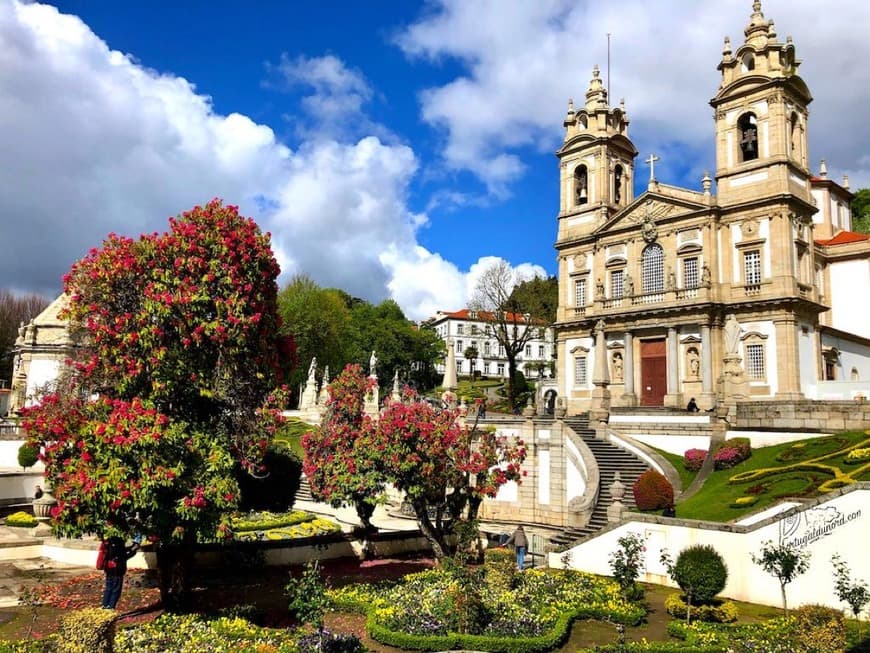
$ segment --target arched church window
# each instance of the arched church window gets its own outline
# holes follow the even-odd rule
[[[644,294],[651,293],[663,292],[664,288],[664,255],[663,248],[657,243],[652,243],[644,249],[641,260],[642,268],[642,290]]]
[[[580,165],[575,169],[574,176],[575,205],[580,205],[588,203],[588,173],[585,165]]]
[[[623,167],[620,165],[616,165],[614,171],[614,203],[619,204],[621,200],[621,196],[623,180]]]
[[[743,55],[741,62],[741,66],[742,72],[749,72],[754,70],[755,66],[754,55],[750,52],[748,52]]]
[[[750,161],[758,158],[758,132],[756,116],[751,112],[742,115],[738,121],[738,127],[740,139],[739,144],[742,158],[741,161]]]

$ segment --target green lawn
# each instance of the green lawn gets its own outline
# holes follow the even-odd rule
[[[278,431],[275,436],[275,440],[286,444],[291,451],[301,458],[305,457],[301,444],[301,437],[307,432],[316,428],[315,426],[302,421],[297,418],[287,418],[286,422]]]
[[[668,460],[678,473],[681,481],[682,491],[686,490],[697,475],[698,472],[687,470],[684,465],[684,459],[683,455],[670,453],[663,450],[651,447],[664,458]]]
[[[853,472],[857,468],[843,463],[844,456],[836,453],[870,439],[870,435],[862,432],[850,432],[836,435],[754,449],[751,457],[733,468],[712,472],[698,493],[677,505],[677,513],[679,517],[723,522],[735,520],[772,504],[785,497],[810,497],[818,495],[818,486],[835,476],[822,469],[803,470],[785,469],[790,465],[825,457],[824,464],[834,467],[847,474]],[[783,468],[779,474],[773,471],[744,482],[729,482],[737,474],[771,468]],[[730,505],[739,498],[748,496],[758,497],[754,504],[734,508]],[[869,469],[853,480],[870,480]]]

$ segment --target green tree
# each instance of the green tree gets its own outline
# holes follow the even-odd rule
[[[282,331],[293,335],[300,359],[305,363],[294,370],[289,379],[291,387],[296,389],[305,381],[309,362],[315,356],[321,367],[328,365],[336,373],[346,362],[345,348],[350,326],[350,311],[345,300],[345,294],[334,289],[322,289],[306,275],[295,275],[279,294],[278,299],[279,312],[282,320]]]
[[[556,276],[536,277],[521,281],[511,291],[509,302],[524,307],[534,307],[536,316],[548,325],[553,324],[556,320],[556,316],[558,305],[558,280]],[[525,312],[532,312],[530,308]]]
[[[847,563],[836,554],[831,557],[834,570],[835,591],[839,600],[848,604],[853,613],[853,617],[858,621],[860,634],[861,623],[859,616],[863,609],[870,601],[870,590],[866,581],[859,579],[852,579],[851,573]]]
[[[870,234],[870,188],[865,188],[857,191],[851,203],[852,221],[852,230],[858,232]]]
[[[759,555],[750,554],[752,561],[778,580],[780,584],[783,609],[784,613],[788,614],[786,594],[786,585],[790,584],[796,577],[806,572],[809,567],[810,552],[788,543],[775,544],[771,541],[765,541]]]
[[[0,378],[11,382],[13,370],[13,359],[12,350],[18,335],[21,323],[27,323],[44,310],[50,304],[45,298],[35,294],[18,295],[9,290],[0,288]]]
[[[286,585],[285,590],[288,595],[288,608],[302,624],[310,624],[315,627],[318,637],[318,650],[323,650],[324,618],[331,605],[327,584],[321,577],[318,560],[307,562],[299,579],[293,579]]]
[[[469,360],[469,365],[471,373],[472,383],[473,384],[475,368],[475,364],[479,354],[478,350],[475,344],[472,344],[464,350],[463,354],[465,359]]]
[[[435,333],[429,329],[419,329],[412,321],[408,320],[396,302],[392,300],[386,300],[375,306],[366,302],[356,302],[351,308],[351,323],[346,362],[367,365],[372,351],[376,351],[378,359],[377,372],[380,384],[388,385],[397,370],[401,379],[408,381],[415,379],[419,385],[425,386],[432,381],[432,374],[436,360],[442,355],[443,347]]]
[[[517,365],[517,358],[530,340],[541,334],[541,330],[548,326],[547,319],[546,297],[523,289],[514,296],[514,289],[527,280],[519,277],[506,261],[501,260],[486,269],[478,281],[470,304],[472,309],[477,311],[479,319],[490,325],[494,336],[499,344],[503,347],[508,363],[508,384],[507,391],[509,406],[514,409],[517,404],[517,390],[514,382]]]
[[[709,602],[724,589],[727,581],[727,568],[720,554],[711,545],[694,545],[682,550],[678,556],[676,562],[672,562],[666,550],[661,552],[661,561],[667,569],[670,577],[681,589],[685,597],[687,606],[686,621],[691,622],[691,606]]]
[[[214,200],[170,220],[169,232],[132,239],[112,235],[73,266],[63,282],[70,299],[66,314],[80,354],[68,389],[62,388],[25,413],[23,424],[30,442],[44,448],[46,476],[58,501],[51,524],[58,535],[76,537],[86,533],[130,537],[140,534],[155,542],[162,600],[167,609],[184,608],[188,597],[188,572],[197,541],[232,537],[228,514],[238,505],[239,489],[233,473],[236,463],[253,474],[267,472],[261,461],[281,416],[276,407],[282,397],[274,392],[280,375],[293,359],[291,341],[278,335],[277,286],[278,267],[267,238],[252,220],[239,215],[237,209]]]

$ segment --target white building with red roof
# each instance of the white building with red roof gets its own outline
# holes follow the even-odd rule
[[[433,329],[447,345],[454,349],[458,375],[508,378],[508,360],[504,348],[495,336],[492,314],[464,308],[457,311],[440,311],[432,318],[426,322],[426,326]],[[533,330],[517,359],[517,369],[530,379],[551,376],[554,357],[553,331],[546,324],[527,315],[507,314],[506,321],[516,323],[520,337],[529,329]],[[466,358],[466,352],[477,352],[477,357]],[[438,371],[443,374],[444,368],[441,364]]]

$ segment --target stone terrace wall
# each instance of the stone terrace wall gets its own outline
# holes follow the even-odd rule
[[[810,400],[798,401],[767,401],[741,402],[737,403],[736,422],[731,428],[760,429],[810,430],[829,433],[848,430],[860,430],[870,428],[870,401],[816,401]]]

